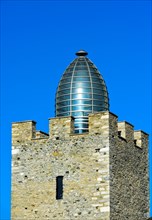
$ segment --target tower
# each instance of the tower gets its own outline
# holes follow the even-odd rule
[[[65,71],[57,89],[56,98],[56,117],[49,119],[49,134],[36,130],[36,122],[32,121],[28,121],[16,122],[12,124],[12,219],[48,219],[67,219],[71,220],[76,219],[83,220],[87,219],[102,220],[120,220],[124,219],[133,220],[147,220],[149,213],[148,145],[148,135],[142,131],[134,131],[133,125],[125,121],[118,122],[117,116],[109,111],[109,101],[107,88],[103,79],[99,72],[91,61],[86,57],[87,53],[83,50],[76,53],[77,57],[69,66]]]

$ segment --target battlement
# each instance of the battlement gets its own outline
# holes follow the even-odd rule
[[[36,132],[36,139],[46,138],[50,137],[48,136],[50,135],[42,131],[38,130]]]
[[[31,120],[27,120],[29,121],[13,122],[12,125],[12,144],[17,143],[21,141],[31,140],[31,139],[36,137],[36,122]]]
[[[148,142],[148,134],[142,131],[134,131],[134,126],[127,122],[126,121],[118,122],[118,117],[114,114],[110,112],[106,111],[107,112],[103,112],[91,113],[89,116],[89,131],[88,133],[84,133],[84,135],[97,135],[99,134],[104,136],[105,137],[109,137],[109,134],[110,136],[119,138],[127,142],[132,142],[136,143],[134,145],[138,147],[142,148],[143,145]],[[66,117],[58,117],[49,119],[49,135],[44,132],[40,131],[36,131],[36,122],[34,121],[25,121],[12,123],[12,143],[17,143],[21,141],[24,141],[34,139],[50,138],[53,139],[69,138],[72,134],[73,135],[78,137],[82,135],[78,134],[74,134],[74,117],[70,116]]]
[[[134,139],[135,145],[141,148],[143,147],[141,146],[148,145],[148,139],[149,135],[143,131],[141,130],[137,130],[139,131],[134,131]]]
[[[72,133],[74,133],[74,117],[70,116],[68,117],[58,117],[49,119],[49,134],[51,138],[54,138],[67,137]]]
[[[121,121],[123,122],[118,122],[118,133],[119,137],[121,137],[125,139],[127,141],[133,141],[134,139],[134,129],[133,131],[134,126],[129,123],[125,121]]]

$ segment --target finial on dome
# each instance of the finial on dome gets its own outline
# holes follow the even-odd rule
[[[79,56],[85,56],[89,54],[87,52],[83,50],[78,50],[80,51],[76,52],[76,55]]]

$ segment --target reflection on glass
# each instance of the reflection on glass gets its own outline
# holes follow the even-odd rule
[[[88,114],[92,112],[105,111],[109,110],[109,100],[108,95],[107,88],[103,79],[99,72],[92,62],[88,58],[84,56],[80,56],[73,61],[66,70],[63,75],[61,80],[60,80],[56,95],[56,116],[59,117],[72,115],[75,119],[75,133],[82,133],[88,131]]]

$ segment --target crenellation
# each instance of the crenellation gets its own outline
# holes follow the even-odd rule
[[[123,138],[127,141],[133,141],[134,139],[134,129],[133,131],[134,126],[129,123],[125,121],[121,121],[123,122],[118,122],[118,128],[119,136]]]
[[[58,117],[49,119],[49,131],[50,137],[59,138],[61,138],[70,137],[68,136],[74,132],[74,118],[71,116],[67,117]]]
[[[31,120],[31,121],[14,122],[12,124],[12,144],[16,143],[17,142],[19,143],[21,141],[32,140],[30,139],[35,138],[36,134],[36,122]]]
[[[136,145],[137,146],[141,148],[143,148],[143,147],[148,145],[148,139],[149,135],[143,131],[141,130],[137,131],[134,131],[134,138]]]
[[[116,135],[117,131],[117,117],[116,115],[112,113],[107,111],[108,112],[100,112],[89,114],[89,134],[97,134],[95,135],[101,134],[105,136],[109,136],[109,132],[110,134],[112,129],[113,131],[113,135]]]
[[[35,139],[42,138],[49,138],[49,134],[46,133],[42,131],[38,131],[37,129],[36,134],[36,135]]]

